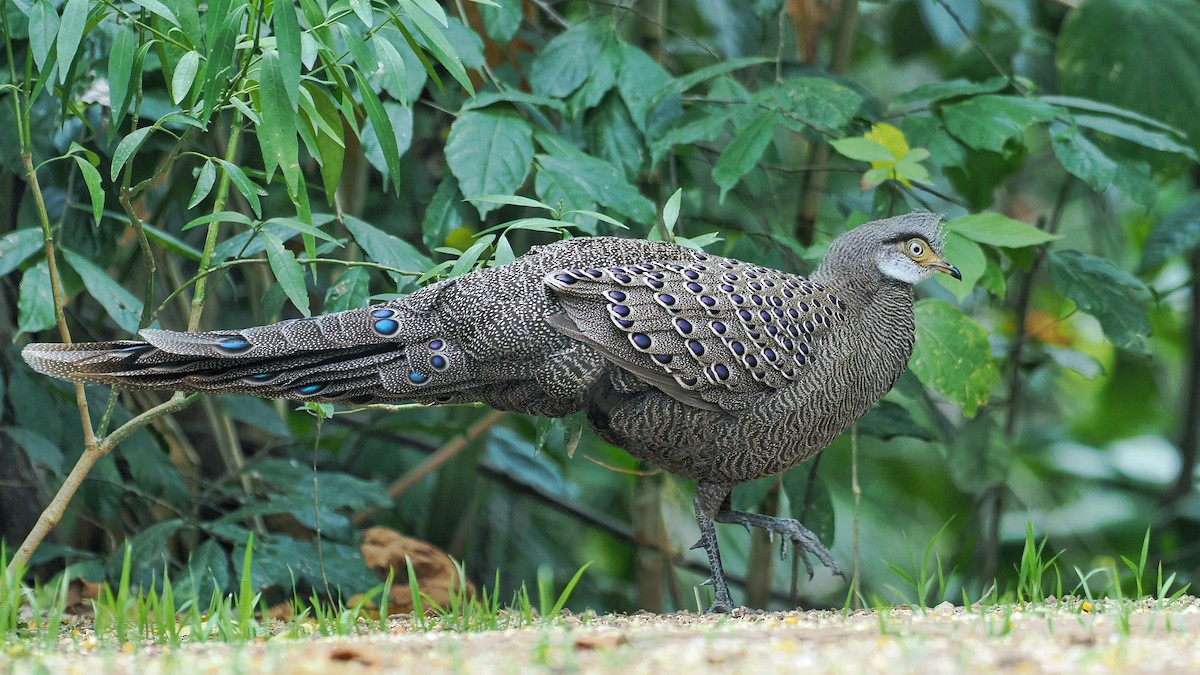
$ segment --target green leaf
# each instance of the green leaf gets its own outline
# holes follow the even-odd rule
[[[944,275],[937,275],[938,282],[952,292],[960,302],[969,295],[982,277],[987,268],[987,257],[978,244],[955,231],[951,230],[946,233],[945,240],[944,257],[958,268],[963,279],[957,280]]]
[[[202,120],[207,122],[216,106],[218,98],[233,73],[234,65],[233,61],[239,29],[243,18],[241,10],[232,11],[225,15],[214,15],[214,7],[211,2],[205,20],[209,22],[207,44],[208,48],[203,91],[203,101]],[[230,0],[220,0],[225,3]]]
[[[489,194],[503,194],[515,192],[524,181],[533,159],[532,129],[525,120],[511,112],[498,110],[482,110],[463,113],[452,125],[445,148],[446,161],[459,183],[462,193],[468,197]],[[482,218],[494,207],[486,202],[475,204]]]
[[[651,152],[652,164],[656,165],[669,152],[678,146],[702,142],[714,142],[723,131],[726,125],[737,109],[729,107],[715,109],[691,109],[671,122],[666,128],[657,129],[656,133],[647,138]]]
[[[55,41],[59,33],[60,23],[59,17],[49,0],[36,0],[31,8],[29,16],[29,42],[35,63],[39,72],[43,72],[47,59],[55,45]]]
[[[6,434],[25,454],[33,464],[46,467],[56,476],[62,476],[64,458],[62,449],[36,430],[22,427],[7,426],[0,427],[0,431]]]
[[[447,176],[439,184],[425,211],[422,222],[422,240],[426,248],[431,250],[444,244],[450,233],[464,225],[464,215],[465,207],[462,203],[457,182],[452,176]]]
[[[1181,154],[1193,161],[1197,159],[1196,150],[1176,140],[1175,134],[1155,131],[1111,117],[1082,114],[1075,114],[1074,118],[1077,125],[1137,144],[1155,151]]]
[[[345,153],[344,128],[337,110],[328,93],[324,89],[316,87],[306,88],[304,93],[312,95],[302,97],[302,101],[311,101],[312,109],[308,112],[311,122],[316,128],[315,132],[323,186],[329,204],[333,206],[342,173]]]
[[[964,416],[973,417],[979,407],[987,402],[992,385],[997,381],[999,374],[992,357],[987,331],[952,305],[942,300],[924,299],[914,304],[914,316],[916,324],[916,345],[909,365],[920,381],[950,401],[961,405]]]
[[[44,249],[44,243],[41,232],[36,228],[26,228],[9,232],[0,238],[0,277],[6,275],[18,267],[37,252]]]
[[[265,151],[280,167],[290,194],[297,195],[303,189],[299,158],[296,111],[289,98],[278,53],[273,50],[265,50],[262,55],[260,91],[262,125],[260,139]]]
[[[1004,434],[992,415],[982,415],[962,425],[947,444],[949,472],[951,479],[958,488],[970,494],[978,494],[1005,482],[1015,460],[1014,445]]]
[[[101,184],[102,180],[100,174],[96,168],[84,158],[77,155],[71,155],[78,166],[82,175],[91,200],[93,217],[98,226],[101,220],[105,203],[105,194]]]
[[[1154,270],[1176,256],[1189,255],[1200,245],[1200,195],[1194,195],[1155,223],[1145,243],[1140,267],[1142,271]],[[0,253],[4,252],[3,244],[0,242]],[[4,273],[2,264],[0,266],[0,276]],[[0,254],[0,261],[5,257]]]
[[[277,224],[301,234],[302,234],[334,244],[340,247],[341,245],[337,238],[314,225],[306,223],[294,217],[276,217],[263,221],[265,225]],[[331,216],[325,216],[325,222],[329,222],[334,218]]]
[[[620,168],[627,179],[635,179],[644,161],[643,149],[645,145],[624,104],[616,94],[610,94],[603,99],[600,105],[590,112],[584,130],[584,134],[590,153],[599,157]]]
[[[1096,317],[1108,338],[1114,345],[1145,352],[1143,337],[1150,333],[1150,323],[1143,305],[1151,295],[1143,282],[1109,261],[1073,250],[1051,252],[1048,257],[1051,278],[1061,294],[1075,303],[1080,310]]]
[[[738,131],[722,153],[712,171],[713,180],[721,190],[720,198],[721,202],[729,190],[737,184],[739,180],[755,166],[773,137],[778,118],[774,111],[761,111],[747,125]]]
[[[839,133],[849,126],[863,105],[864,99],[860,93],[831,78],[814,76],[788,79],[780,83],[770,91],[770,95],[778,104],[782,112],[788,113],[782,116],[782,122],[793,128],[798,124],[812,127],[822,132]]]
[[[960,217],[945,224],[946,229],[982,244],[1010,248],[1020,248],[1039,245],[1062,237],[1047,233],[1027,223],[1013,219],[998,213],[988,212]]]
[[[355,240],[373,261],[391,268],[414,274],[418,274],[432,266],[432,261],[407,241],[386,233],[360,219],[346,215],[344,224]]]
[[[349,0],[349,4],[352,10],[362,23],[368,28],[374,26],[374,19],[373,10],[370,0]],[[358,64],[362,67],[365,67],[365,64]]]
[[[303,269],[291,251],[287,249],[279,238],[268,232],[263,232],[262,236],[265,240],[268,262],[276,278],[284,292],[295,307],[306,317],[311,317],[309,297]]]
[[[655,91],[648,101],[648,106],[652,108],[668,98],[677,96],[697,85],[725,74],[747,67],[774,61],[773,57],[752,56],[720,61],[714,64],[693,71],[684,76],[672,79],[664,86]]]
[[[476,202],[482,202],[494,204],[517,206],[542,209],[553,211],[554,207],[539,201],[518,195],[507,195],[498,194],[494,195],[480,195],[467,197],[465,201]]]
[[[399,194],[399,187],[398,183],[401,173],[400,154],[394,130],[390,119],[380,100],[366,79],[358,70],[353,70],[368,118],[376,133],[394,190]]]
[[[1196,101],[1200,101],[1200,74],[1195,67],[1196,55],[1200,53],[1200,4],[1192,0],[1158,0],[1151,2],[1132,0],[1090,0],[1069,13],[1060,30],[1055,49],[1055,61],[1058,83],[1063,93],[1116,106],[1161,120],[1184,131],[1193,147],[1200,146],[1200,117],[1196,113]]]
[[[389,122],[397,152],[402,156],[407,152],[412,142],[413,122],[413,115],[412,108],[389,100],[381,104]],[[363,151],[370,163],[386,177],[390,179],[392,174],[387,165],[387,161],[376,128],[372,126],[363,130],[361,136]]]
[[[668,233],[674,232],[675,226],[677,222],[680,208],[683,189],[679,187],[667,201],[663,208],[662,215],[662,221]]]
[[[596,205],[592,189],[584,185],[584,178],[553,164],[547,165],[539,161],[534,180],[534,190],[538,197],[545,202],[565,211],[591,209]]]
[[[89,5],[89,0],[67,0],[64,7],[56,41],[59,67],[59,84],[65,83],[68,76],[72,70],[70,66],[78,50],[86,28]]]
[[[300,27],[298,21],[295,4],[291,2],[280,2],[275,4],[272,20],[279,60],[278,66],[283,88],[286,92],[290,110],[296,111],[298,104],[298,91],[300,83],[301,67]]]
[[[199,66],[199,53],[195,51],[189,51],[180,59],[172,76],[172,84],[171,89],[173,102],[178,105],[186,98],[192,88]]]
[[[181,23],[173,11],[164,4],[158,0],[132,0],[134,4],[139,5],[154,14],[164,19],[175,26],[182,28]]]
[[[1061,121],[1054,121],[1049,129],[1055,154],[1066,171],[1086,182],[1096,192],[1104,191],[1113,181],[1118,170],[1118,164],[1098,147],[1071,125]]]
[[[528,104],[531,106],[549,108],[558,112],[566,112],[566,105],[560,100],[548,97],[515,90],[506,90],[501,92],[482,92],[464,101],[459,111],[460,113],[489,106],[499,102],[504,102]]]
[[[108,275],[108,273],[84,256],[66,248],[61,248],[62,253],[66,262],[78,273],[90,295],[103,307],[110,318],[123,330],[131,334],[137,332],[144,304]]]
[[[23,274],[20,284],[18,302],[18,319],[17,334],[33,333],[48,329],[55,325],[54,303],[47,262],[43,260]]]
[[[572,27],[555,37],[540,51],[530,67],[529,76],[530,88],[534,93],[557,98],[565,98],[581,86],[589,76],[605,45],[613,34],[613,24],[611,18],[584,21]]]
[[[877,141],[868,138],[857,137],[834,140],[829,143],[837,152],[850,159],[868,162],[885,162],[891,164],[896,162],[896,158],[889,149]]]
[[[407,105],[408,97],[408,89],[407,70],[403,58],[392,43],[384,38],[375,41],[376,51],[378,58],[381,78],[383,89],[399,101],[403,105]]]
[[[661,65],[643,51],[626,43],[620,43],[620,68],[617,81],[618,89],[629,110],[631,116],[638,129],[644,133],[653,125],[659,122],[659,117],[668,117],[678,113],[679,104],[677,99],[671,98],[664,100],[656,106],[651,105],[652,95],[672,80],[671,76]]]
[[[996,76],[982,82],[975,82],[960,78],[951,80],[926,83],[899,95],[891,102],[889,109],[893,110],[915,103],[921,103],[930,104],[949,99],[993,93],[1003,90],[1008,86],[1008,79],[1002,76]]]
[[[523,18],[521,3],[506,1],[494,6],[479,6],[478,9],[482,18],[484,28],[488,36],[499,45],[506,45],[516,33],[520,26]]]
[[[444,10],[435,0],[412,0],[414,4],[439,23],[444,27],[448,26],[448,20]]]
[[[200,203],[209,193],[215,182],[216,174],[215,166],[212,161],[206,160],[199,170],[196,184],[187,207],[190,210]]]
[[[256,216],[261,217],[262,213],[261,202],[259,196],[260,188],[249,179],[239,166],[223,159],[215,158],[238,191],[245,197]]]
[[[110,178],[113,183],[117,183],[117,178],[124,165],[140,146],[151,132],[156,128],[152,126],[136,129],[122,139],[114,150]]]
[[[620,170],[605,161],[591,157],[559,141],[552,147],[550,155],[538,155],[539,170],[556,173],[561,180],[573,182],[597,203],[622,215],[634,222],[648,225],[654,222],[657,216],[655,204],[639,192],[637,188],[625,179]],[[539,135],[539,139],[549,137]]]
[[[426,46],[433,55],[462,86],[470,95],[474,95],[474,88],[455,49],[439,27],[431,21],[430,17],[424,12],[409,12],[407,15],[417,30],[426,39]]]
[[[147,223],[143,223],[143,228],[148,240],[161,246],[170,253],[194,262],[200,262],[202,255],[200,251],[182,241],[173,235]]]
[[[324,312],[328,313],[361,308],[368,304],[370,295],[369,290],[369,274],[366,268],[360,267],[352,267],[345,271],[335,284],[330,286],[326,293],[324,304]]]
[[[1066,111],[1038,100],[1012,96],[984,95],[942,107],[941,111],[947,130],[970,148],[1001,152],[1008,140],[1018,136],[1035,123],[1050,121],[1058,115],[1067,116]]]

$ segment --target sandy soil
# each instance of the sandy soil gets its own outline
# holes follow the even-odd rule
[[[785,672],[884,673],[1089,672],[1152,673],[1200,672],[1200,599],[1184,598],[1163,609],[1148,602],[1123,613],[1113,603],[1081,611],[1082,602],[1052,603],[1016,610],[967,610],[945,604],[922,612],[902,608],[879,612],[759,612],[740,610],[726,617],[689,614],[569,616],[557,626],[482,633],[413,630],[409,617],[392,617],[390,634],[377,633],[355,638],[274,639],[247,645],[212,644],[189,645],[174,651],[155,646],[96,647],[89,638],[67,637],[54,653],[37,653],[10,641],[0,659],[0,673],[265,673],[456,672],[467,673],[591,672],[602,673],[764,673]]]

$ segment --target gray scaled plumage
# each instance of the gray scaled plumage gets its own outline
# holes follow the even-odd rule
[[[83,344],[28,344],[21,354],[36,371],[61,378],[123,387],[214,392],[355,404],[409,401],[437,403],[480,401],[499,409],[555,417],[583,410],[598,435],[641,459],[698,482],[694,508],[712,571],[715,612],[733,608],[720,558],[713,522],[761,527],[798,546],[811,575],[807,552],[838,572],[829,551],[798,521],[731,510],[728,494],[735,485],[785,470],[817,454],[888,391],[907,365],[914,343],[912,285],[940,271],[959,277],[958,271],[942,257],[941,216],[923,212],[863,224],[834,239],[817,271],[807,278],[660,242],[615,238],[576,238],[538,247],[512,263],[445,280],[385,304],[255,328],[194,333],[145,329],[142,340]]]

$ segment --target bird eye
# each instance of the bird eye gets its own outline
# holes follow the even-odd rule
[[[910,257],[915,258],[919,258],[923,256],[925,252],[925,245],[920,240],[914,239],[909,241],[907,247]]]

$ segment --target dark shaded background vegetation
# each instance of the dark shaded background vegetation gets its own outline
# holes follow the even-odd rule
[[[966,277],[921,287],[919,346],[910,371],[880,406],[815,462],[737,490],[738,505],[802,517],[859,576],[863,598],[902,601],[918,593],[895,572],[936,553],[950,600],[1011,587],[1028,522],[1056,553],[1066,591],[1075,588],[1076,574],[1136,553],[1151,526],[1151,559],[1190,582],[1200,565],[1200,501],[1194,489],[1200,414],[1200,204],[1195,155],[1200,143],[1200,4],[1194,0],[853,0],[437,1],[221,0],[0,0],[5,35],[0,102],[0,534],[13,551],[83,452],[86,436],[74,387],[31,373],[17,354],[27,340],[60,341],[53,296],[65,298],[64,324],[76,341],[128,338],[141,327],[235,328],[361,305],[506,259],[565,233],[679,237],[720,253],[804,273],[833,236],[861,221],[924,207],[950,215],[948,254]],[[236,587],[247,534],[255,532],[254,578],[259,587],[323,586],[322,573],[348,595],[375,583],[355,549],[361,526],[383,523],[446,548],[479,582],[500,568],[504,593],[548,565],[561,580],[592,561],[571,605],[606,610],[696,608],[692,587],[703,578],[688,485],[596,440],[575,418],[553,423],[471,407],[357,412],[324,420],[289,403],[226,396],[201,399],[134,432],[94,466],[59,525],[34,556],[34,575],[115,576],[128,543],[140,582],[173,574],[177,593]],[[823,573],[799,585],[773,545],[732,529],[721,532],[728,570],[749,580],[737,597],[757,606],[843,604],[846,584]],[[86,400],[98,439],[169,396],[87,387]],[[657,215],[679,189],[678,222]],[[468,198],[519,194],[531,201]]]

